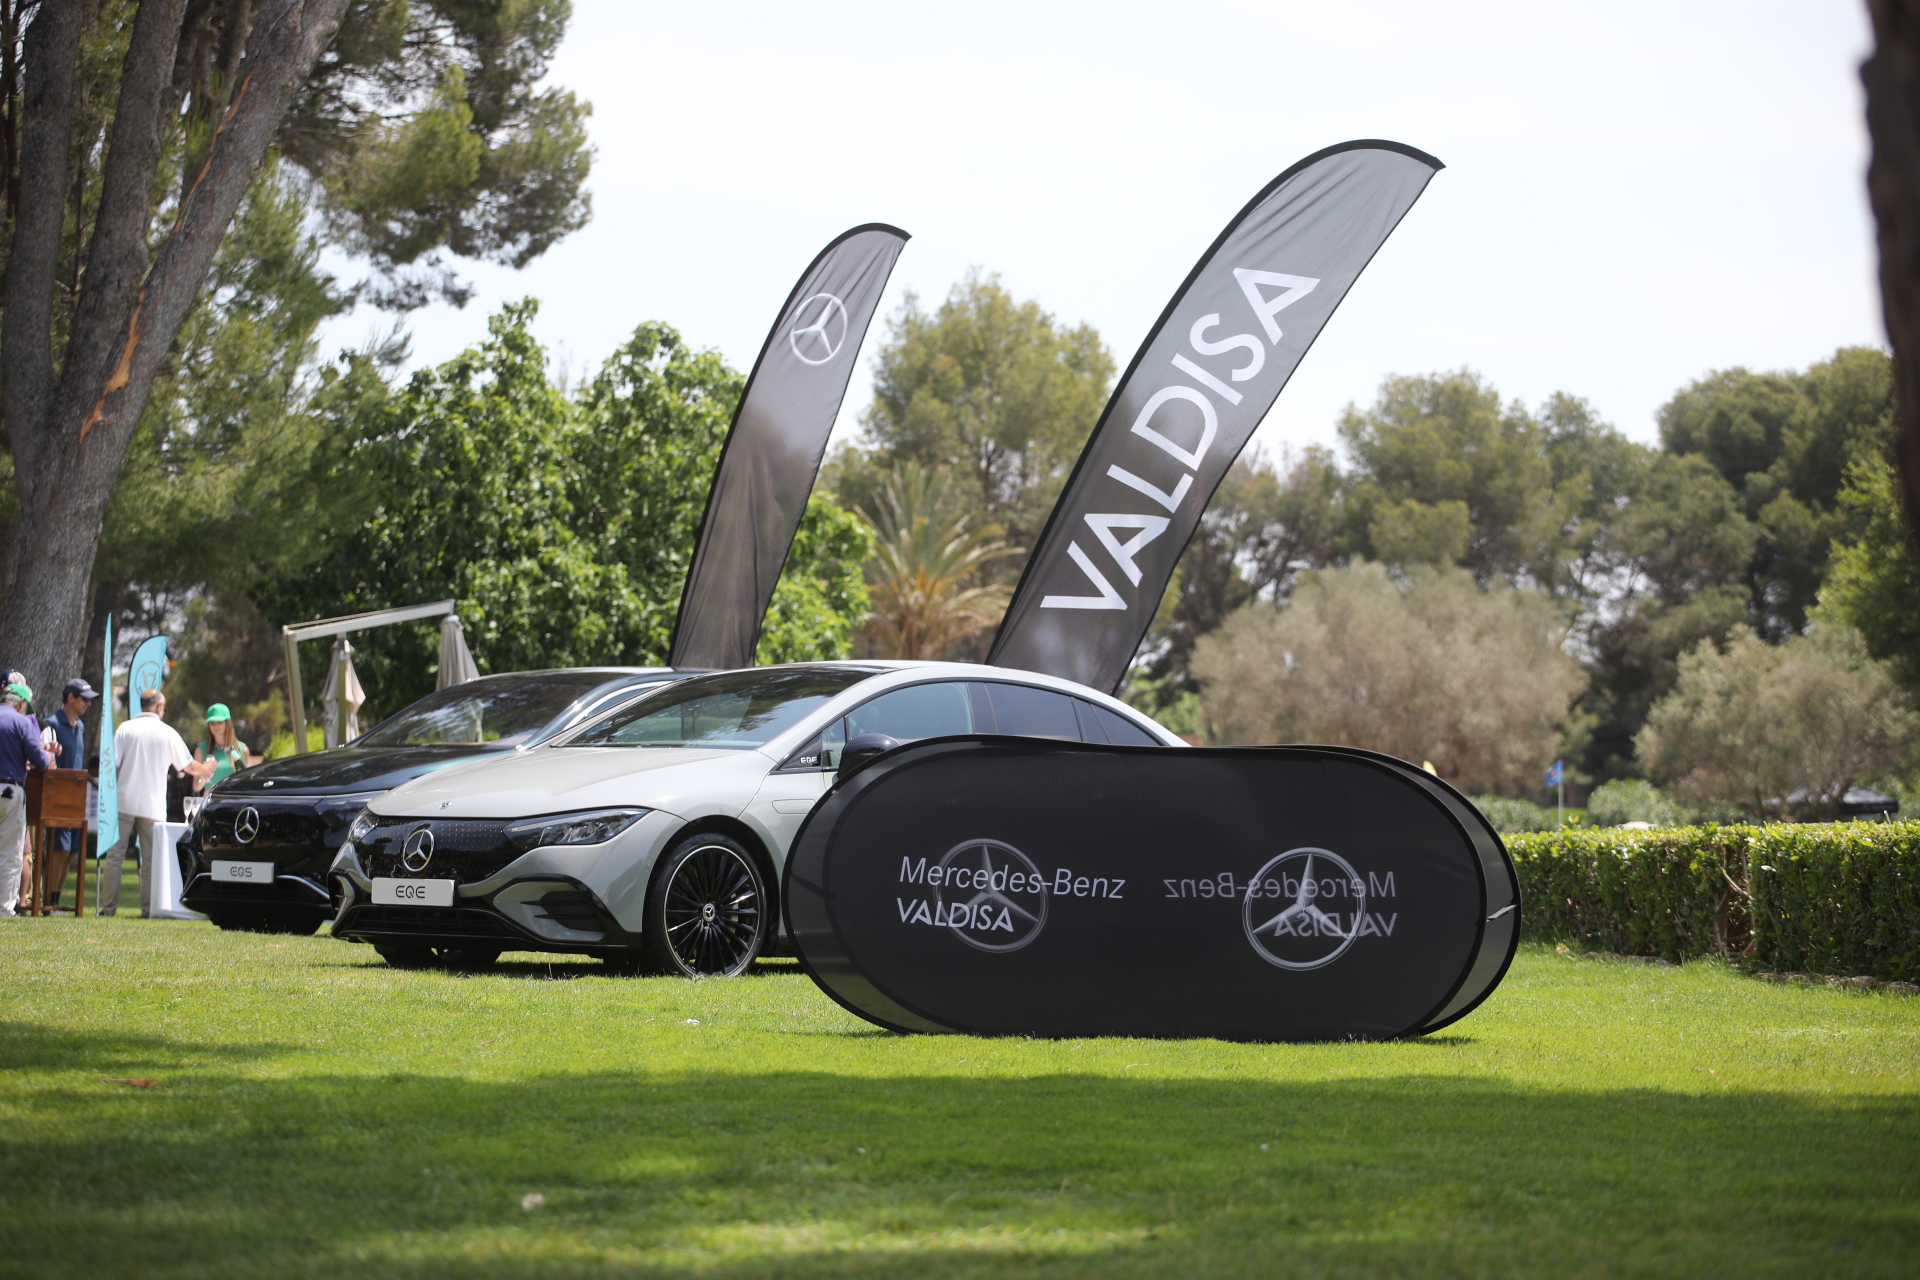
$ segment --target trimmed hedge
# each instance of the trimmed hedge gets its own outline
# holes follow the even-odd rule
[[[1532,940],[1577,942],[1585,948],[1675,960],[1715,955],[1766,969],[1920,982],[1920,822],[1667,827],[1648,831],[1599,830],[1505,836],[1522,884],[1522,935]]]

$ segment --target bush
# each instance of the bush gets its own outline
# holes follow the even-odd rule
[[[283,728],[273,735],[263,755],[263,761],[294,755],[294,740],[291,728]],[[325,750],[324,730],[320,725],[310,724],[306,726],[308,752]],[[365,728],[371,728],[372,721],[363,719],[362,723]]]
[[[1644,779],[1618,779],[1602,785],[1590,794],[1587,810],[1594,825],[1603,827],[1616,826],[1629,822],[1645,822],[1657,827],[1679,826],[1689,822],[1691,817],[1687,810]]]
[[[1555,755],[1570,705],[1586,681],[1562,647],[1565,626],[1552,601],[1534,591],[1481,587],[1462,569],[1418,570],[1395,576],[1378,564],[1356,562],[1305,576],[1283,609],[1263,602],[1245,606],[1197,643],[1191,670],[1204,681],[1201,695],[1206,717],[1220,741],[1230,743],[1316,742],[1364,747],[1413,761],[1432,760],[1440,776],[1462,789],[1523,795],[1535,787],[1540,764]]]
[[[1516,835],[1507,842],[1522,883],[1522,936],[1539,941],[1566,941],[1590,949],[1673,960],[1716,955],[1757,968],[1920,981],[1920,823],[1865,823],[1688,827],[1651,831],[1588,831]]]
[[[1654,705],[1636,741],[1636,756],[1649,773],[1695,803],[1735,803],[1755,818],[1779,817],[1788,806],[1822,819],[1836,817],[1843,794],[1860,780],[1893,772],[1909,758],[1920,726],[1886,664],[1872,659],[1857,631],[1824,627],[1772,646],[1745,629],[1736,630],[1722,654],[1707,640],[1679,660],[1679,678],[1673,692]]]
[[[1472,802],[1498,831],[1503,834],[1554,830],[1557,826],[1553,812],[1526,800],[1489,795],[1472,796]]]

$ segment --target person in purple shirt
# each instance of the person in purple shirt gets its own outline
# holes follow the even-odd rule
[[[0,917],[14,917],[21,890],[23,860],[27,837],[25,782],[28,768],[46,769],[54,763],[41,744],[40,725],[24,712],[33,695],[23,683],[11,683],[0,697]]]

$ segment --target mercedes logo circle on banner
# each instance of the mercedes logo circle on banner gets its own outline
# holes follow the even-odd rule
[[[1317,969],[1341,957],[1369,922],[1366,911],[1366,883],[1346,860],[1326,849],[1307,847],[1292,849],[1270,860],[1251,879],[1243,894],[1243,927],[1256,952],[1266,961],[1281,968],[1299,971]]]
[[[1037,938],[1047,919],[1047,894],[1043,878],[1035,863],[1012,845],[993,839],[975,839],[957,845],[940,860],[941,887],[934,892],[930,917],[936,923],[946,925],[959,940],[980,951],[1005,953],[1018,950]],[[923,902],[913,914],[916,918],[928,910]]]
[[[424,871],[430,862],[434,849],[434,838],[431,829],[423,827],[411,833],[403,844],[401,862],[407,870],[416,874]]]
[[[258,836],[260,825],[260,817],[255,807],[249,806],[239,811],[234,820],[233,832],[235,840],[242,844],[250,843]]]
[[[795,326],[789,334],[790,345],[798,358],[809,365],[822,365],[833,359],[845,343],[849,324],[846,307],[838,297],[828,293],[818,293],[803,302],[796,313]]]

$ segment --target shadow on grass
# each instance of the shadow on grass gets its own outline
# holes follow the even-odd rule
[[[1080,1074],[1017,1079],[949,1075],[868,1077],[801,1071],[679,1074],[643,1069],[498,1081],[416,1075],[257,1078],[241,1068],[266,1046],[218,1054],[146,1037],[35,1036],[15,1025],[0,1038],[0,1063],[117,1071],[218,1057],[206,1068],[175,1068],[152,1090],[15,1090],[0,1141],[0,1200],[10,1224],[3,1271],[30,1258],[40,1276],[208,1275],[669,1276],[1316,1274],[1902,1274],[1920,1248],[1920,1113],[1909,1099],[1823,1099],[1784,1093],[1532,1090],[1497,1081],[1425,1076],[1300,1082],[1132,1079]]]
[[[63,1071],[84,1064],[83,1070],[139,1075],[190,1067],[209,1066],[225,1069],[298,1051],[299,1047],[275,1042],[202,1044],[149,1035],[84,1033],[16,1021],[0,1020],[0,1071]]]
[[[477,970],[434,969],[453,976],[502,978],[528,980],[570,980],[595,977],[622,980],[661,975],[636,974],[618,969],[600,960],[558,953],[547,955],[537,952],[509,952],[493,964]],[[798,961],[789,957],[770,957],[757,962],[743,974],[729,980],[793,976],[802,973]],[[386,963],[369,949],[335,960],[305,962],[313,968],[387,968]]]

